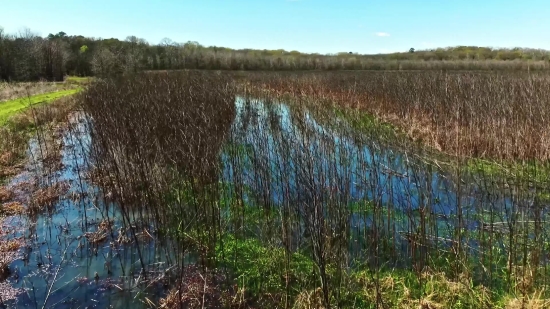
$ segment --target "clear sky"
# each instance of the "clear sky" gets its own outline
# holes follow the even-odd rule
[[[14,33],[24,28],[28,28],[41,35],[63,31],[70,35],[78,34],[86,36],[123,39],[130,34],[156,44],[166,37],[178,42],[197,41],[202,44],[235,48],[282,49],[306,52],[333,53],[338,52],[381,53],[407,50],[411,47],[418,49],[464,45],[499,47],[525,47],[550,49],[550,0],[343,0],[104,0],[0,0],[0,24],[7,32]]]

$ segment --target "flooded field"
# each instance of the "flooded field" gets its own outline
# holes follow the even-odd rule
[[[365,290],[387,289],[384,280],[398,274],[414,287],[430,282],[419,273],[444,273],[449,282],[469,282],[471,292],[481,287],[498,291],[493,294],[475,294],[480,300],[496,298],[507,289],[528,289],[546,279],[549,235],[543,223],[547,220],[548,188],[529,180],[512,182],[481,170],[466,169],[455,160],[379,137],[377,128],[359,129],[351,118],[327,107],[256,96],[233,96],[221,112],[224,122],[202,109],[194,119],[198,134],[188,136],[177,128],[189,126],[188,118],[175,118],[165,123],[156,122],[158,117],[144,106],[134,106],[135,115],[116,111],[103,112],[100,105],[89,114],[77,113],[60,133],[58,147],[36,138],[30,141],[26,171],[13,178],[7,187],[15,193],[12,201],[37,209],[28,216],[6,217],[1,228],[21,244],[14,254],[2,297],[8,306],[46,308],[147,308],[163,302],[179,288],[182,302],[191,307],[199,303],[207,307],[257,307],[268,301],[274,306],[291,307],[303,300],[340,304],[334,307],[370,307],[379,296],[394,302],[402,291],[396,288],[374,296]],[[59,165],[43,160],[49,147],[59,151]],[[419,287],[409,301],[425,297]],[[518,282],[529,271],[531,282]],[[209,134],[218,123],[215,141]]]

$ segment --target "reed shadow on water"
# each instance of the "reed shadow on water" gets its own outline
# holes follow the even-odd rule
[[[358,126],[356,120],[327,98],[274,92],[283,82],[278,75],[253,76],[252,83],[237,81],[228,73],[184,72],[143,74],[94,81],[81,96],[81,110],[62,134],[61,169],[37,178],[38,186],[47,192],[36,215],[20,222],[20,235],[25,235],[24,257],[11,265],[24,280],[9,279],[27,290],[17,301],[30,306],[63,308],[81,304],[103,307],[161,306],[165,308],[195,307],[244,308],[388,308],[489,307],[501,303],[515,303],[523,297],[546,298],[540,288],[546,280],[548,231],[544,228],[547,187],[519,177],[513,183],[480,170],[464,169],[455,156],[434,156],[432,151],[388,133],[388,128],[371,121]],[[327,84],[303,84],[311,87],[301,93],[322,93]],[[31,141],[31,154],[40,160],[43,144]],[[36,160],[34,167],[36,174],[42,174],[43,162]],[[24,176],[15,179],[13,185],[26,180]]]

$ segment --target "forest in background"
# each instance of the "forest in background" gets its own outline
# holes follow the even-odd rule
[[[400,53],[365,55],[349,52],[334,54],[301,53],[297,51],[275,50],[233,49],[214,46],[205,46],[193,41],[178,43],[166,38],[157,44],[152,44],[135,36],[129,36],[124,40],[113,38],[105,39],[71,35],[61,32],[42,37],[29,30],[24,30],[14,34],[6,33],[0,26],[0,80],[13,81],[32,81],[39,80],[62,81],[65,75],[84,76],[102,76],[149,70],[209,69],[218,70],[271,70],[275,71],[304,70],[544,70],[550,68],[550,51],[524,48],[496,49],[485,47],[463,46],[414,51],[414,48]]]

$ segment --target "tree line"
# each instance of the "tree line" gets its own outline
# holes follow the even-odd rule
[[[446,70],[497,70],[501,69],[518,70],[528,69],[541,70],[550,68],[550,52],[545,50],[515,48],[511,49],[496,49],[472,46],[464,46],[418,51],[412,49],[399,53],[372,55],[363,55],[351,52],[333,54],[301,53],[297,51],[275,50],[232,49],[214,46],[204,46],[196,42],[177,43],[169,39],[163,39],[159,44],[150,44],[145,40],[131,35],[124,40],[114,38],[106,39],[86,37],[78,35],[68,35],[64,32],[41,37],[26,29],[15,34],[7,34],[0,26],[0,80],[21,81],[26,80],[30,81],[43,79],[57,81],[61,81],[65,75],[88,76],[100,76],[150,70],[208,69],[223,70]]]

